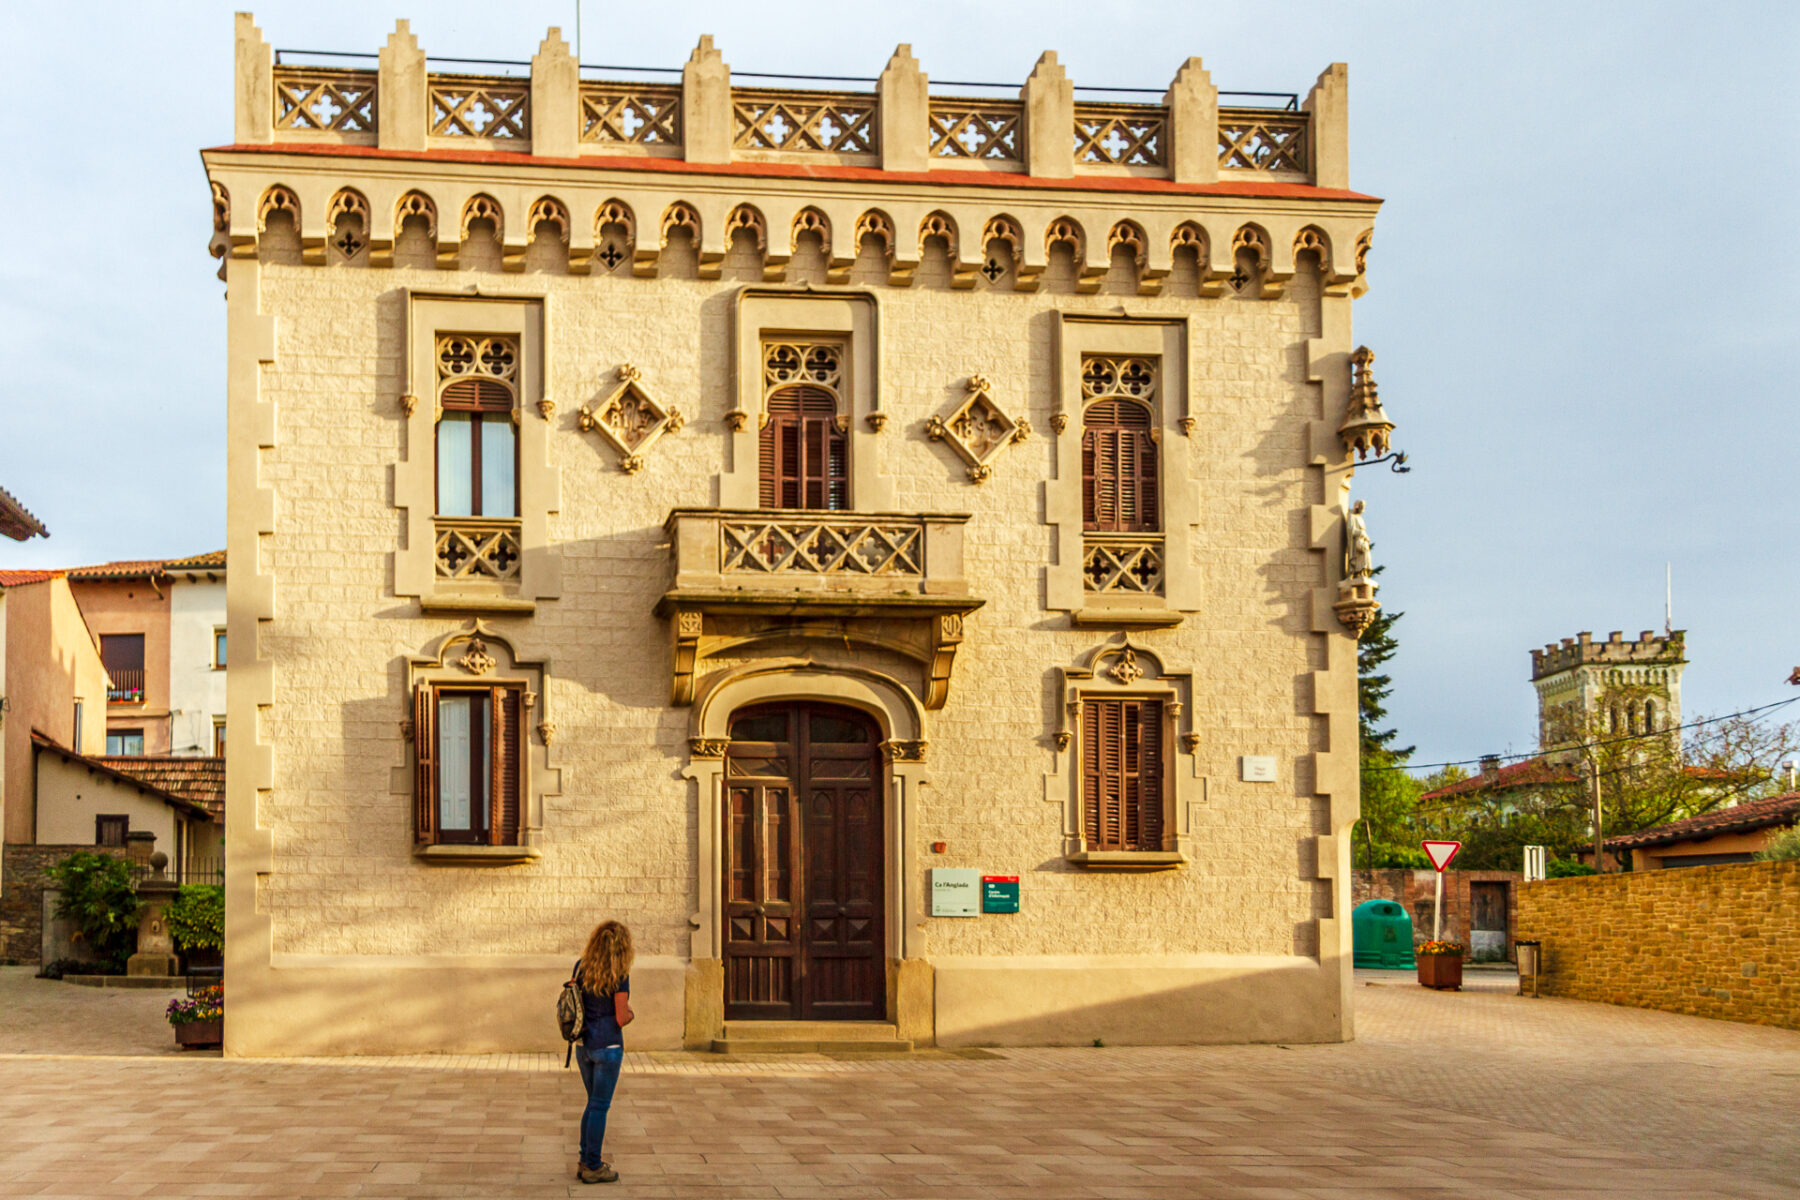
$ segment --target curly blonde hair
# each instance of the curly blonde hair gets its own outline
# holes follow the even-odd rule
[[[596,995],[605,995],[615,992],[628,975],[634,959],[634,951],[631,933],[625,925],[615,920],[606,920],[596,926],[589,938],[577,969],[578,980],[585,990]]]

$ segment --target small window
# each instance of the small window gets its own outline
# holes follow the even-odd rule
[[[108,703],[142,703],[145,698],[145,668],[144,635],[140,634],[102,635],[100,639],[103,663],[109,677]]]
[[[1082,390],[1084,399],[1082,451],[1084,531],[1093,532],[1143,533],[1160,531],[1159,449],[1155,436],[1155,417],[1151,404],[1157,392],[1158,359],[1147,357],[1114,357],[1094,355],[1083,358]]]
[[[129,815],[96,815],[96,824],[95,845],[100,847],[121,848],[126,847],[129,830]]]
[[[830,393],[818,387],[800,386],[785,388],[768,398],[768,421],[761,432],[760,507],[841,511],[848,508],[848,450],[846,434],[838,428],[838,405]]]
[[[1087,850],[1154,852],[1163,850],[1165,800],[1163,784],[1162,702],[1154,699],[1089,699],[1082,701],[1083,835]]]
[[[83,704],[82,700],[75,700],[73,707],[72,732],[71,748],[78,753],[82,753],[83,718]]]
[[[214,633],[214,670],[224,670],[227,666],[227,639],[225,627],[216,627]]]
[[[213,756],[223,758],[226,752],[226,723],[222,720],[215,720],[213,734]]]
[[[135,729],[108,729],[105,754],[115,756],[140,756],[144,754],[144,738],[142,728]]]
[[[516,428],[514,424],[518,350],[511,337],[441,336],[438,347],[440,416],[437,427],[437,515],[511,519],[518,517]]]
[[[415,836],[419,843],[518,845],[520,823],[522,690],[516,687],[457,688],[426,685],[418,690],[415,717],[416,786],[415,791]]]

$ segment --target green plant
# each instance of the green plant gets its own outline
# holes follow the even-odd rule
[[[224,922],[224,889],[217,885],[183,885],[165,911],[165,917],[171,937],[183,950],[222,949]]]
[[[1572,859],[1553,859],[1547,864],[1546,873],[1547,878],[1554,879],[1596,875],[1596,870],[1592,865]]]
[[[1800,860],[1800,825],[1796,825],[1775,836],[1760,850],[1755,853],[1756,861],[1783,861]]]
[[[123,972],[126,959],[134,952],[137,921],[141,905],[134,887],[131,865],[121,857],[82,850],[71,855],[46,870],[46,877],[62,891],[57,914],[74,921],[78,935],[114,974]]]

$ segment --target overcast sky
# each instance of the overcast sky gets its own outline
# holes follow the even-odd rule
[[[987,3],[610,5],[587,0],[583,61],[678,67],[704,31],[738,70],[874,76],[902,40],[935,78],[1022,81],[1043,48],[1057,49],[1076,84],[1163,87],[1186,55],[1201,55],[1220,88],[1303,92],[1330,61],[1350,63],[1351,186],[1386,198],[1355,323],[1415,471],[1359,475],[1387,605],[1404,609],[1392,715],[1420,763],[1531,749],[1535,732],[1528,649],[1578,632],[1662,628],[1665,563],[1673,563],[1676,626],[1688,630],[1687,712],[1720,713],[1786,698],[1785,675],[1800,659],[1793,461],[1800,294],[1800,4],[1703,4]],[[0,542],[0,567],[193,554],[224,545],[224,304],[207,241],[210,203],[197,150],[232,138],[232,4],[9,4],[0,60],[16,96],[0,210],[10,243],[0,258],[1,482],[52,529],[49,541]],[[403,15],[432,55],[528,59],[551,23],[573,40],[575,3],[283,3],[256,12],[274,46],[374,52]]]

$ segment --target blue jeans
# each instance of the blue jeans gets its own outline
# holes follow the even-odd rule
[[[580,1163],[592,1171],[600,1167],[608,1114],[621,1069],[623,1057],[623,1047],[609,1047],[590,1053],[584,1045],[578,1045],[574,1054],[589,1098],[581,1120],[580,1149]]]

